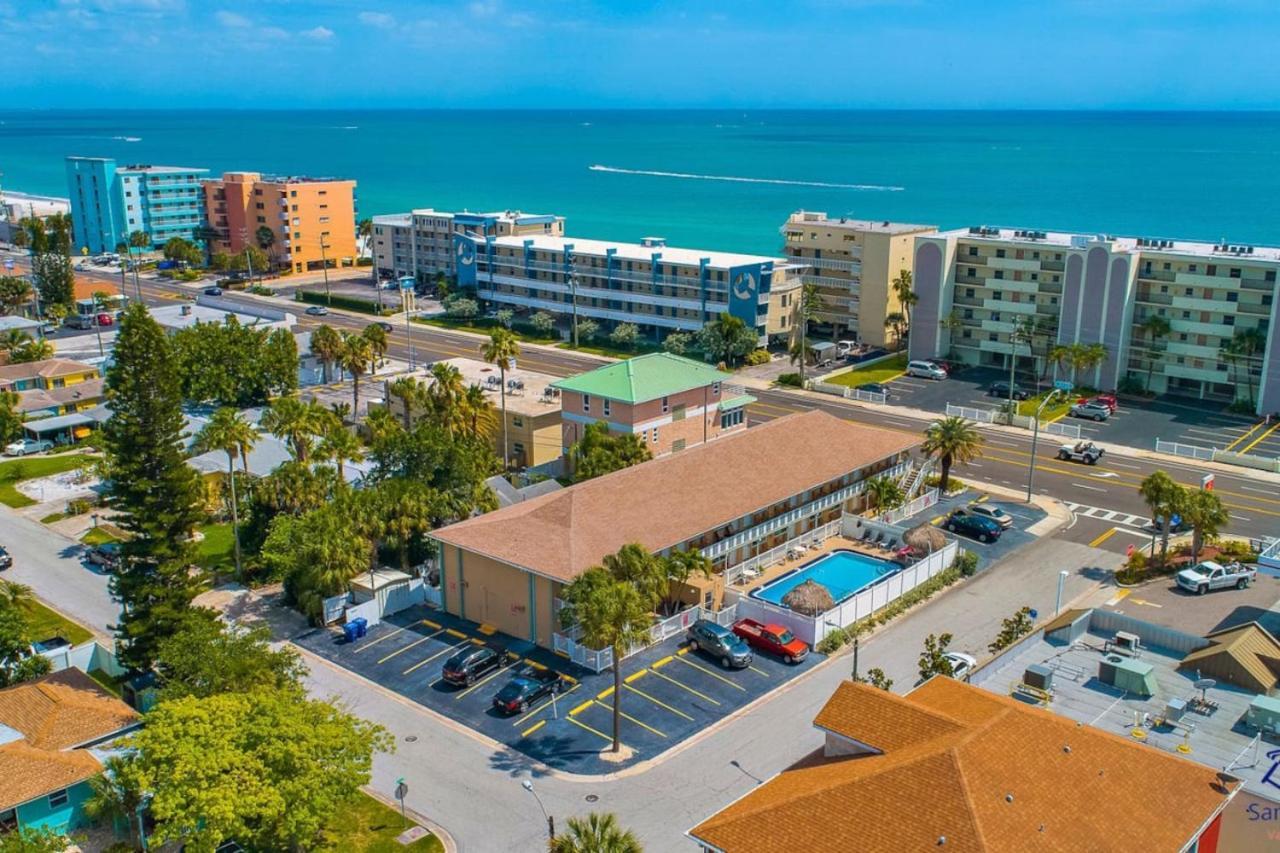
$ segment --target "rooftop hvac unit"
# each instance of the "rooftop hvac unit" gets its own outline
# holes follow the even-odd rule
[[[1131,653],[1138,653],[1141,649],[1141,641],[1139,636],[1129,632],[1117,631],[1112,641],[1113,648]]]
[[[1123,659],[1116,655],[1108,655],[1100,659],[1098,677],[1101,682],[1110,685],[1114,685],[1116,680],[1116,664],[1121,663]]]
[[[1045,691],[1052,691],[1053,670],[1043,664],[1033,664],[1024,671],[1022,683],[1030,687]]]

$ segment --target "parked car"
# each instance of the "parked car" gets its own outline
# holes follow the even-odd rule
[[[516,675],[494,696],[493,705],[500,713],[506,714],[523,713],[533,704],[543,698],[562,691],[564,686],[564,680],[558,673],[550,669],[527,666]]]
[[[927,359],[928,363],[935,365],[948,373],[948,375],[957,372],[959,365],[950,361],[939,359]]]
[[[1091,441],[1079,441],[1073,444],[1069,443],[1061,445],[1057,452],[1057,458],[1066,461],[1078,461],[1090,465],[1096,464],[1106,451]]]
[[[121,554],[119,542],[106,542],[88,549],[85,553],[85,560],[92,565],[96,565],[107,571],[114,571],[119,565]]]
[[[1097,405],[1101,405],[1106,407],[1113,412],[1118,408],[1118,400],[1114,393],[1102,393],[1086,400],[1082,399],[1077,402],[1086,402]]]
[[[858,346],[858,342],[851,340],[840,340],[836,342],[837,349],[836,352],[839,357],[848,357]]]
[[[1107,420],[1111,415],[1111,409],[1104,405],[1091,402],[1078,403],[1071,406],[1069,412],[1071,416],[1079,418],[1090,419],[1101,422]]]
[[[1178,513],[1173,513],[1170,519],[1170,533],[1180,533],[1183,529],[1183,522],[1182,518]],[[1151,525],[1156,532],[1163,532],[1165,524],[1164,517],[1159,515],[1152,518]]]
[[[993,520],[958,511],[952,513],[944,525],[948,531],[966,536],[984,543],[993,542],[999,539],[1003,529],[1000,524]]]
[[[1209,591],[1228,588],[1243,589],[1256,579],[1256,571],[1237,563],[1225,566],[1213,561],[1204,561],[1195,566],[1178,572],[1175,579],[1178,586],[1186,590],[1202,595]]]
[[[924,378],[934,380],[945,380],[948,375],[947,371],[938,365],[928,361],[920,360],[908,361],[906,373],[910,377]]]
[[[314,305],[307,308],[304,312],[308,315],[315,316],[327,316],[329,312],[325,306]]]
[[[956,652],[946,652],[942,655],[951,665],[952,670],[951,677],[957,680],[967,680],[968,677],[977,666],[977,660],[972,656],[964,653]]]
[[[1008,400],[1011,395],[1013,399],[1021,401],[1029,399],[1030,395],[1030,391],[1019,386],[1013,384],[1011,393],[1011,385],[1007,382],[995,382],[990,385],[988,389],[988,395]]]
[[[891,397],[890,389],[887,385],[880,383],[865,383],[858,386],[856,390],[882,395],[887,399]]]
[[[0,546],[0,571],[6,570],[12,567],[13,563],[12,555],[2,546]]]
[[[710,656],[717,659],[724,668],[745,668],[753,662],[753,654],[745,641],[731,630],[710,620],[700,619],[690,626],[686,634],[689,647],[695,651],[704,651]]]
[[[53,447],[53,443],[47,440],[22,439],[11,443],[5,447],[5,455],[10,456],[22,456],[47,451]]]
[[[222,288],[215,285],[204,288],[203,293],[209,296],[220,296],[224,294]]]
[[[1012,527],[1014,522],[1013,517],[997,505],[989,503],[979,503],[956,509],[955,514],[970,515],[991,520],[995,522],[1005,529]]]
[[[767,625],[748,618],[735,622],[732,629],[733,633],[745,640],[752,648],[781,657],[788,663],[798,663],[806,657],[809,651],[809,646],[797,638],[783,626],[771,624]]]
[[[111,313],[107,312],[99,312],[96,317],[96,322],[98,326],[110,326],[114,325],[115,319]]]
[[[485,674],[502,666],[506,654],[487,646],[480,646],[462,651],[449,658],[443,667],[442,678],[447,682],[456,686],[469,686]]]

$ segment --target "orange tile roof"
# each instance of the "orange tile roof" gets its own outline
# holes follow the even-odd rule
[[[0,381],[14,381],[38,377],[47,379],[98,372],[98,368],[89,364],[69,359],[55,357],[44,360],[0,366]]]
[[[919,439],[909,434],[846,421],[816,409],[780,418],[732,435],[434,531],[433,538],[562,581],[569,581],[626,543],[637,542],[654,552],[671,547],[802,492],[914,447]]]
[[[93,754],[75,747],[114,735],[136,724],[140,718],[138,713],[121,701],[109,695],[88,676],[77,669],[68,669],[0,691],[0,725],[9,728],[12,738],[0,747],[0,811],[90,777],[99,772],[100,766]]]
[[[1201,765],[948,678],[933,678],[904,698],[862,684],[842,683],[817,718],[843,737],[883,749],[883,753],[839,757],[785,771],[692,829],[689,835],[719,851],[757,851],[765,842],[772,849],[890,851],[937,849],[968,851],[1079,850],[1137,851],[1181,850],[1232,797],[1241,783]]]

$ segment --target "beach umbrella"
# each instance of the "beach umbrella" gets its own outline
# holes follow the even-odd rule
[[[835,602],[829,591],[823,586],[810,579],[798,585],[786,594],[782,600],[783,605],[796,612],[812,616],[824,613],[834,608]]]
[[[945,547],[947,541],[943,533],[931,524],[922,523],[906,531],[903,536],[904,545],[909,546],[914,556],[924,556],[935,552]]]

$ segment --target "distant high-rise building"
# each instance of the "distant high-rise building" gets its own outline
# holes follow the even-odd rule
[[[149,234],[152,246],[158,248],[175,236],[198,242],[204,223],[203,209],[204,201],[199,181],[207,174],[208,169],[174,166],[138,165],[118,166],[114,158],[66,157],[67,184],[73,222],[75,250],[87,249],[91,253],[112,251],[121,243],[127,243],[134,232]]]
[[[546,214],[531,214],[511,210],[485,213],[449,212],[426,208],[407,213],[377,216],[373,218],[373,256],[380,276],[397,278],[410,276],[423,280],[431,279],[440,273],[454,277],[457,266],[453,236],[459,234],[481,239],[514,235],[539,235],[564,236],[564,217]]]

